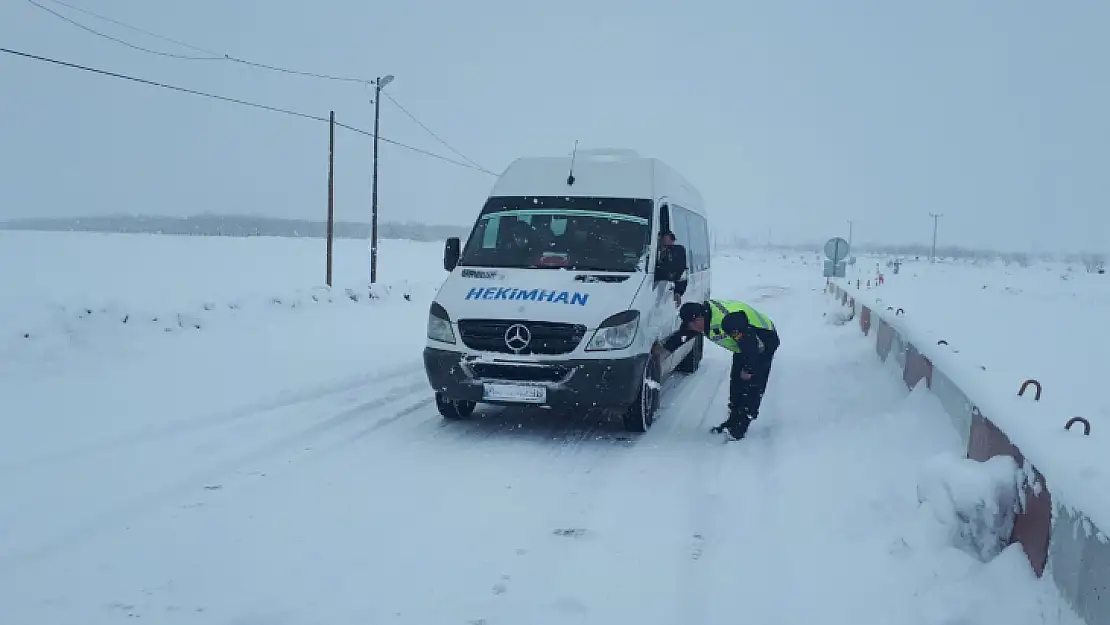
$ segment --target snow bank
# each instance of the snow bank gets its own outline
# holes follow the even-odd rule
[[[1105,354],[1110,353],[1110,334],[1103,331],[1105,314],[1110,308],[1110,275],[1086,272],[1080,264],[1048,263],[1023,267],[1001,263],[906,263],[896,276],[879,264],[885,283],[876,286],[873,275],[858,274],[842,284],[863,305],[882,313],[892,327],[953,381],[1041,470],[1053,477],[1053,491],[1064,505],[1076,506],[1101,527],[1110,527],[1110,498],[1105,495],[1110,476],[1110,402],[1093,382],[1092,372],[1105,370]],[[1085,438],[1081,421],[1066,432],[1065,427],[1076,416],[1090,424],[1091,435]],[[857,270],[875,272],[874,265]]]
[[[939,523],[948,529],[953,545],[985,562],[999,555],[1008,544],[1020,503],[1019,488],[1023,476],[1013,459],[1008,456],[997,456],[981,463],[949,455],[937,455],[927,464],[918,487],[918,501],[929,507]]]
[[[961,361],[988,372],[973,381],[980,389],[993,394],[1013,395],[1021,382],[1032,377],[1042,383],[1044,392],[1039,407],[1067,416],[1080,415],[1090,419],[1097,428],[1101,422],[1110,428],[1110,402],[1092,386],[1088,372],[1104,369],[1104,354],[1110,352],[1110,334],[1102,332],[1106,312],[1110,307],[1110,275],[1086,272],[1081,264],[1045,263],[1023,267],[998,263],[946,263],[906,262],[896,275],[881,263],[861,260],[845,286],[859,286],[861,300],[881,298],[881,309],[903,307],[906,321],[919,338],[933,344],[942,339],[961,353]],[[881,288],[873,285],[877,269],[885,275]]]
[[[125,336],[122,332],[201,330],[212,323],[239,315],[263,312],[268,309],[295,309],[300,307],[364,302],[399,297],[411,301],[414,292],[426,291],[408,284],[394,285],[378,285],[371,288],[350,288],[334,289],[327,287],[294,290],[281,294],[218,300],[199,300],[174,307],[167,306],[152,308],[130,305],[126,302],[99,302],[93,305],[79,302],[63,303],[28,302],[22,310],[24,314],[21,324],[9,324],[5,329],[0,352],[15,351],[19,345],[64,337],[74,340],[96,334]]]
[[[181,431],[331,393],[336,389],[355,388],[400,371],[425,385],[418,346],[422,345],[430,300],[443,277],[441,245],[388,240],[379,249],[381,283],[368,287],[367,255],[363,241],[336,241],[334,289],[319,285],[324,281],[324,242],[262,237],[254,239],[72,233],[0,232],[0,262],[25,269],[0,273],[0,293],[21,293],[21,297],[0,297],[0,413],[5,435],[0,438],[0,467],[33,461],[44,429],[51,431],[70,449],[94,449],[137,432]],[[213,414],[213,407],[227,407],[227,413]],[[18,263],[17,258],[35,258],[34,263]]]
[[[1023,380],[1016,380],[1009,388],[990,367],[971,357],[976,332],[990,333],[988,323],[965,322],[967,342],[955,343],[928,329],[931,318],[913,314],[915,310],[888,296],[891,277],[884,272],[883,283],[851,280],[829,281],[826,289],[853,313],[865,335],[875,335],[875,349],[881,360],[896,362],[909,389],[923,382],[939,398],[967,446],[967,458],[981,462],[1000,456],[1010,456],[1024,476],[1019,489],[1022,505],[1006,542],[1019,544],[1038,576],[1047,570],[1077,613],[1090,624],[1110,622],[1110,604],[1098,599],[1110,581],[1110,545],[1098,528],[1110,525],[1110,499],[1103,494],[1110,481],[1110,458],[1105,445],[1098,446],[1097,429],[1089,436],[1065,430],[1058,414],[1042,408],[1036,383],[1029,383],[1023,397],[1017,392]],[[1031,334],[1027,331],[1010,337],[1012,342],[1025,344],[1043,341],[1012,341]],[[1069,344],[1074,348],[1086,340],[1079,337]],[[1067,366],[1067,359],[1047,366]],[[950,306],[952,298],[941,298]]]
[[[390,240],[381,241],[379,283],[369,288],[369,255],[364,241],[336,240],[333,264],[335,288],[325,287],[325,243],[314,239],[196,237],[129,234],[0,232],[0,265],[24,269],[0,273],[0,339],[0,360],[11,360],[31,352],[115,341],[130,341],[147,334],[193,332],[258,314],[312,306],[354,304],[400,298],[409,301],[430,296],[442,275],[440,244]]]
[[[854,316],[852,311],[842,306],[838,306],[832,303],[829,303],[826,310],[822,313],[827,324],[837,326],[843,326],[852,320]]]

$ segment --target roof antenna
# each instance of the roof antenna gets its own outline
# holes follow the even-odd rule
[[[567,180],[567,185],[571,186],[575,183],[575,179],[573,171],[577,148],[578,142],[576,138],[574,146],[574,149],[572,153],[572,158],[570,167],[570,171]]]

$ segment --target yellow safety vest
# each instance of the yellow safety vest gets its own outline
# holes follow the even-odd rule
[[[775,330],[774,324],[767,316],[750,306],[742,302],[733,300],[708,300],[711,311],[711,316],[709,320],[708,337],[711,341],[724,348],[737,353],[741,351],[737,342],[725,333],[721,326],[723,320],[726,315],[733,312],[744,312],[751,326],[762,329]]]

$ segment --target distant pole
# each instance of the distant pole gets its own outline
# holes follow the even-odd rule
[[[334,162],[335,140],[335,113],[331,110],[329,128],[329,158],[328,191],[327,230],[327,237],[326,284],[331,288],[333,281],[333,245],[334,223]]]
[[[932,246],[930,262],[935,264],[936,252],[936,246],[938,225],[938,221],[942,214],[929,213],[932,218],[933,218],[934,222]]]
[[[378,170],[380,103],[382,89],[392,81],[394,77],[390,75],[383,77],[378,77],[375,81],[373,155],[372,192],[371,256],[370,283],[375,285],[377,277],[378,217]]]
[[[849,249],[850,251],[853,239],[853,220],[846,220],[849,226],[849,230],[848,243]]]

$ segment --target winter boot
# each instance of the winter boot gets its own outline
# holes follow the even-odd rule
[[[711,433],[717,434],[725,432],[729,428],[730,424],[734,423],[737,417],[736,416],[737,412],[731,400],[730,401],[727,406],[728,416],[725,421],[716,426],[711,429]]]
[[[740,417],[734,421],[724,426],[731,440],[740,440],[744,438],[751,424],[751,420],[747,417]]]

